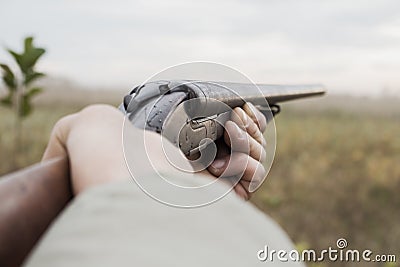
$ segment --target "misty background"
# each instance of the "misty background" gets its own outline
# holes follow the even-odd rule
[[[46,90],[34,99],[34,112],[21,123],[21,142],[17,142],[16,120],[12,110],[0,104],[0,176],[40,161],[55,123],[65,115],[77,112],[86,106],[95,103],[120,104],[123,96],[135,85],[141,83],[159,71],[177,64],[193,61],[209,61],[224,64],[239,70],[256,82],[274,84],[323,83],[328,91],[328,96],[311,98],[282,104],[282,110],[276,120],[277,144],[274,163],[267,180],[250,201],[281,225],[299,249],[313,249],[320,251],[330,246],[335,247],[337,238],[346,238],[351,249],[368,249],[381,254],[397,254],[400,250],[400,164],[400,25],[400,1],[390,0],[353,1],[269,0],[194,1],[172,0],[115,0],[111,1],[79,0],[0,0],[0,62],[18,68],[4,48],[21,51],[24,37],[34,35],[35,45],[47,49],[36,70],[46,73],[47,77],[39,81]],[[375,262],[368,266],[399,267],[399,263],[385,265]],[[330,267],[338,264],[319,261],[318,267]],[[355,266],[354,262],[342,262],[340,266]],[[0,99],[6,91],[0,82]]]
[[[239,70],[256,82],[269,83],[323,83],[333,93],[369,96],[400,95],[400,2],[393,0],[367,1],[281,1],[241,0],[227,1],[139,0],[135,1],[121,0],[108,1],[90,0],[80,1],[76,0],[64,1],[38,0],[34,1],[14,0],[1,0],[0,5],[0,47],[5,48],[22,49],[21,44],[25,35],[33,35],[37,45],[47,48],[45,56],[38,66],[38,70],[48,73],[49,77],[64,82],[69,81],[86,88],[129,90],[132,86],[145,80],[159,71],[172,65],[190,61],[210,61],[225,64]],[[0,61],[11,64],[13,60],[1,48]]]

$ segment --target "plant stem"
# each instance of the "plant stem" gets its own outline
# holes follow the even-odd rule
[[[24,87],[22,85],[18,86],[17,85],[14,102],[15,100],[15,112],[14,133],[14,153],[12,162],[13,166],[12,167],[16,169],[19,167],[18,158],[20,157],[18,157],[21,151],[21,121],[22,99]]]

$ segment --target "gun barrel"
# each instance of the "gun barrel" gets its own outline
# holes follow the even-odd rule
[[[247,101],[262,109],[264,109],[267,120],[270,119],[271,112],[268,113],[272,105],[276,107],[276,103],[307,97],[315,96],[324,94],[325,90],[323,86],[318,84],[304,85],[273,85],[245,83],[219,82],[201,81],[176,81],[169,86],[170,89],[179,88],[185,88],[189,90],[189,99],[197,99],[197,101],[192,101],[186,106],[186,111],[190,118],[199,117],[207,117],[227,111],[233,108],[243,106]],[[217,102],[207,100],[209,99],[216,100],[225,104],[225,107]],[[271,113],[275,114],[276,112]]]
[[[323,95],[326,91],[322,85],[318,84],[292,85],[277,85],[242,83],[220,82],[195,82],[196,85],[205,93],[207,97],[213,98],[221,101],[232,107],[244,104],[242,100],[256,104],[263,98],[267,100],[268,104],[274,104],[281,102],[302,98]]]
[[[325,88],[321,85],[271,85],[246,83],[219,82],[184,80],[171,80],[169,81],[156,81],[147,83],[134,89],[130,95],[126,96],[120,108],[127,113],[129,119],[135,126],[160,133],[177,146],[187,155],[193,155],[199,151],[201,141],[206,138],[216,141],[223,133],[223,126],[230,116],[230,112],[233,108],[242,106],[246,102],[250,102],[259,108],[269,122],[279,110],[278,103],[295,99],[325,94]]]
[[[326,90],[323,86],[319,84],[301,85],[268,85],[260,84],[262,85],[257,85],[260,90],[265,97],[269,104],[273,104],[286,101],[307,97],[317,96],[325,94]]]

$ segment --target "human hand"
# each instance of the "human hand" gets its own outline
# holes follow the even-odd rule
[[[257,188],[259,184],[263,181],[267,173],[262,163],[266,160],[266,141],[263,135],[267,124],[266,119],[262,113],[250,103],[246,103],[242,108],[238,107],[233,110],[230,120],[226,122],[225,126],[224,139],[217,142],[217,156],[213,163],[208,167],[208,171],[213,175],[220,178],[235,177],[240,176],[240,180],[234,185],[235,192],[241,197],[246,200],[250,199],[252,192],[252,188]]]

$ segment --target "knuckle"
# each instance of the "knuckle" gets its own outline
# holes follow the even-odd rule
[[[63,142],[65,142],[70,131],[73,123],[78,115],[79,114],[74,113],[63,117],[56,122],[54,126],[51,134],[51,138],[55,138]]]
[[[54,126],[54,132],[63,131],[70,125],[72,121],[76,116],[76,114],[71,114],[66,116],[65,116],[60,119],[56,122]]]
[[[259,129],[256,124],[255,124],[252,120],[247,128],[248,133],[253,136],[255,136],[259,135]]]

